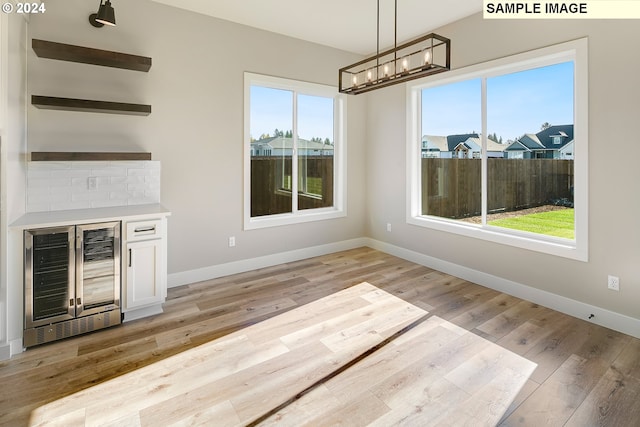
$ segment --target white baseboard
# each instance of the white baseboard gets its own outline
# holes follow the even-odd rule
[[[0,361],[9,359],[11,356],[10,345],[5,344],[0,346]]]
[[[168,275],[168,287],[170,288],[217,278],[281,264],[356,248],[366,246],[369,239],[363,238],[358,238],[329,244],[311,247],[254,258],[226,263],[184,272],[174,273]]]
[[[23,339],[19,338],[14,340],[10,341],[10,355],[13,356],[22,353],[24,350]]]
[[[123,313],[124,317],[123,322],[127,322],[140,319],[146,317],[163,313],[163,309],[161,304],[145,307],[129,311]]]
[[[175,287],[280,264],[365,246],[420,264],[469,281],[555,310],[635,337],[640,339],[640,320],[608,310],[486,273],[370,238],[361,238],[307,248],[202,268],[184,272],[169,274],[168,279],[168,287]]]
[[[640,319],[634,318],[542,290],[459,265],[410,250],[373,239],[367,239],[366,245],[372,248],[469,281],[555,310],[635,337],[640,339]],[[593,313],[593,318],[589,318]]]

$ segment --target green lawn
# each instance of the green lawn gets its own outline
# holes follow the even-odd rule
[[[538,213],[491,221],[487,224],[495,226],[542,234],[569,239],[575,239],[574,214],[574,209],[563,209],[561,210]]]
[[[317,195],[322,196],[322,178],[318,177],[307,177],[307,188],[304,192]],[[286,175],[284,181],[282,188],[286,190],[291,190],[291,175]],[[299,188],[301,188],[302,184],[300,181]]]
[[[307,192],[313,194],[320,195],[324,194],[322,192],[322,178],[316,177],[308,177],[307,180]]]

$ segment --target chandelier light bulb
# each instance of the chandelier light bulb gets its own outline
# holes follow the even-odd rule
[[[426,65],[430,65],[431,61],[432,55],[430,50],[426,50],[424,56],[424,64]]]

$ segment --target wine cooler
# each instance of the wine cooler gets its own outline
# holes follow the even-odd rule
[[[27,230],[24,235],[25,261],[25,324],[23,344],[28,347],[116,325],[121,323],[120,294],[120,222],[105,223]]]

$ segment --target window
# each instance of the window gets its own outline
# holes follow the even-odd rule
[[[245,170],[244,183],[245,205],[245,229],[258,228],[333,218],[344,216],[344,195],[345,181],[343,169],[344,138],[346,98],[333,87],[254,74],[245,73],[245,139],[244,146]]]
[[[587,101],[587,41],[583,39],[453,71],[414,82],[407,87],[408,141],[408,196],[407,219],[409,223],[580,260],[587,261],[588,172]],[[424,140],[442,142],[438,156],[424,156]]]

